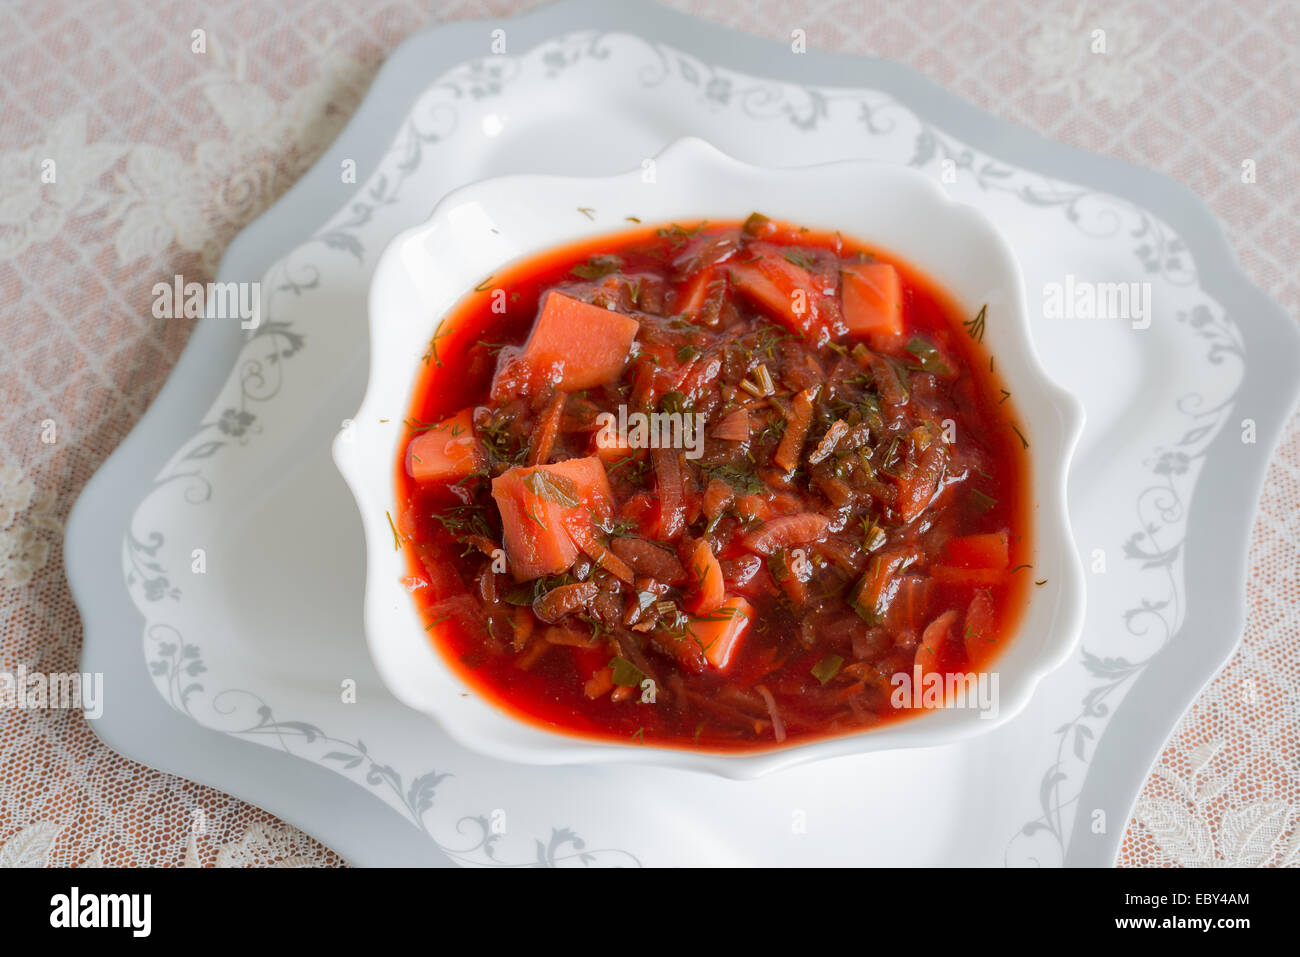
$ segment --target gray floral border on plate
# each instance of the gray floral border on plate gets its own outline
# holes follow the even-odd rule
[[[380,762],[363,741],[335,737],[309,722],[276,719],[272,707],[255,693],[241,689],[226,689],[212,697],[213,710],[228,716],[243,708],[253,710],[248,723],[223,733],[276,739],[282,751],[294,752],[286,739],[295,738],[306,744],[321,744],[332,748],[318,759],[346,771],[362,770],[367,786],[388,792],[399,801],[408,816],[448,858],[459,864],[517,867],[555,867],[575,862],[585,865],[616,863],[627,866],[640,866],[640,861],[631,852],[615,849],[588,849],[584,840],[569,827],[552,827],[549,837],[534,841],[535,859],[512,863],[497,858],[497,846],[503,836],[490,815],[465,815],[455,822],[456,833],[470,830],[467,844],[453,847],[440,842],[427,825],[426,816],[433,810],[438,788],[454,774],[431,770],[417,776],[408,783],[393,766]],[[176,710],[198,721],[189,704],[190,696],[205,690],[197,679],[206,671],[198,646],[187,643],[174,626],[153,625],[147,635],[153,643],[153,657],[146,659],[152,676],[165,683],[167,702]]]

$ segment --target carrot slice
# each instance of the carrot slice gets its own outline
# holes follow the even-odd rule
[[[1008,532],[1001,532],[980,534],[951,539],[946,544],[947,555],[952,564],[959,567],[972,568],[1005,569],[1010,565]]]
[[[734,489],[721,479],[715,478],[710,481],[703,494],[701,508],[705,517],[711,521],[721,516],[734,502],[736,497]]]
[[[537,374],[571,392],[595,387],[617,379],[622,372],[640,324],[632,317],[593,305],[557,292],[547,294],[540,314],[522,354],[523,361]]]
[[[922,678],[929,673],[937,671],[939,664],[939,653],[942,646],[947,640],[958,613],[953,609],[941,614],[928,625],[923,632],[915,653],[914,664],[920,666]]]
[[[734,659],[740,643],[754,616],[753,608],[745,598],[732,597],[706,616],[689,619],[687,632],[700,646],[708,663],[716,670],[725,671]]]
[[[746,520],[766,520],[770,513],[769,505],[766,497],[757,493],[751,493],[739,497],[736,501],[736,514]]]
[[[742,408],[729,413],[715,426],[710,434],[712,438],[729,441],[748,441],[750,437],[751,425],[748,410]]]
[[[537,428],[536,437],[527,460],[528,465],[545,464],[550,456],[562,422],[567,393],[558,389],[541,415]]]
[[[486,463],[484,452],[475,435],[471,409],[465,409],[448,419],[416,435],[408,445],[406,463],[408,474],[418,482],[457,480],[483,468]]]
[[[541,498],[524,485],[523,478],[527,471],[515,468],[492,480],[492,493],[502,520],[505,547],[511,572],[517,582],[527,581],[544,575],[561,573],[571,566],[577,555],[577,548],[562,524],[562,506],[556,502]]]
[[[812,421],[813,411],[812,399],[814,394],[811,389],[804,389],[795,396],[791,405],[791,409],[782,438],[774,455],[774,460],[779,467],[788,473],[796,468]]]
[[[695,615],[705,615],[717,609],[725,599],[724,581],[721,567],[707,539],[700,539],[692,553],[688,570],[693,582],[693,588],[685,606],[688,612]]]
[[[613,495],[603,463],[596,457],[589,457],[577,458],[551,463],[538,469],[569,479],[576,485],[581,505],[587,510],[588,516],[603,522],[613,515]]]
[[[584,683],[584,693],[590,699],[595,699],[606,695],[614,688],[613,673],[612,668],[606,667],[597,671]]]
[[[841,293],[844,321],[852,335],[867,337],[874,348],[885,348],[896,344],[903,333],[903,308],[901,280],[895,267],[885,263],[869,262],[844,266],[841,271]]]
[[[922,513],[934,497],[946,467],[946,455],[941,444],[934,441],[921,455],[920,459],[910,468],[899,494],[897,506],[901,518],[904,524],[910,523]]]

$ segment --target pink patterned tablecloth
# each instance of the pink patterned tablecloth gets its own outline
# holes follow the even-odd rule
[[[211,278],[226,243],[302,174],[353,112],[377,66],[401,39],[430,22],[512,14],[533,3],[300,0],[261,2],[42,1],[0,4],[0,671],[76,672],[82,627],[61,570],[63,522],[82,487],[153,400],[185,343],[188,327],[151,318],[149,289],[161,277]],[[1192,187],[1219,215],[1248,274],[1295,316],[1300,303],[1300,7],[1292,0],[1054,3],[1027,0],[776,2],[672,0],[672,6],[731,27],[784,40],[801,27],[811,48],[875,54],[902,61],[998,116],[1064,142],[1155,168]],[[1300,864],[1300,424],[1293,420],[1271,466],[1251,540],[1248,620],[1241,648],[1181,722],[1146,785],[1122,844],[1122,865]],[[308,836],[237,799],[133,763],[102,746],[78,711],[2,709],[0,720],[0,865],[340,864],[338,857]],[[1106,30],[1106,55],[1089,50],[1095,29]],[[1241,187],[1242,162],[1254,160],[1257,181]],[[56,160],[57,184],[42,183],[42,163]],[[206,52],[192,51],[194,29],[205,30]],[[207,827],[198,836],[190,825],[200,807]]]

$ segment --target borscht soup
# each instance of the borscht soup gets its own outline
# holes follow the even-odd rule
[[[744,221],[644,226],[538,255],[486,278],[441,321],[420,366],[396,468],[395,542],[407,555],[407,585],[433,644],[473,689],[516,716],[555,731],[611,741],[717,751],[749,750],[869,729],[946,703],[917,692],[951,677],[983,674],[1012,636],[1033,584],[1026,441],[982,339],[987,309],[961,309],[911,264],[842,236],[755,215]]]

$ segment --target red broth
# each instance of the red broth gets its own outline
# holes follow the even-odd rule
[[[644,227],[555,250],[504,269],[457,305],[430,346],[414,392],[396,476],[395,531],[408,559],[410,588],[436,647],[473,688],[515,715],[556,731],[615,741],[720,751],[749,750],[856,731],[917,714],[898,677],[985,671],[1010,639],[1032,583],[1026,442],[982,340],[983,315],[966,315],[909,263],[842,238],[755,217],[745,222]],[[635,413],[668,413],[670,448],[638,448]]]

